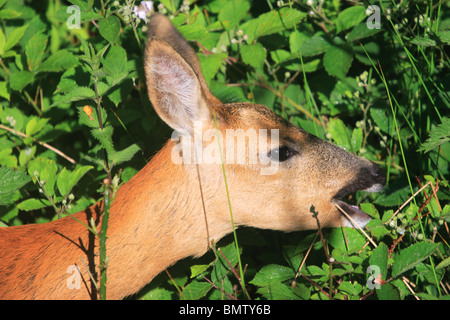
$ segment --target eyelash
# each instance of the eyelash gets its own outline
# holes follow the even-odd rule
[[[279,162],[283,162],[286,161],[296,154],[296,152],[286,146],[280,146],[280,147],[269,152],[268,156],[274,160]]]

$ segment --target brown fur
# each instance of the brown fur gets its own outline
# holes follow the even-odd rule
[[[317,222],[310,213],[311,204],[315,206],[322,226],[340,227],[344,220],[332,202],[335,196],[384,184],[384,179],[378,167],[367,160],[359,158],[288,123],[266,107],[247,103],[223,105],[211,93],[207,87],[194,52],[164,16],[153,15],[149,25],[149,38],[144,59],[149,96],[156,111],[171,128],[183,131],[183,139],[187,139],[193,131],[192,126],[195,121],[202,123],[205,128],[214,129],[214,113],[219,131],[224,135],[227,129],[278,129],[280,144],[287,144],[296,151],[296,156],[279,164],[278,172],[271,175],[261,175],[259,164],[225,164],[235,225],[287,231],[317,229]],[[172,159],[182,156],[172,151],[180,142],[169,140],[164,148],[137,174],[119,189],[111,208],[107,242],[108,268],[107,299],[119,299],[136,292],[169,266],[186,256],[200,256],[206,252],[212,239],[217,241],[232,230],[222,168],[221,164],[175,164]],[[69,216],[46,224],[0,228],[0,299],[85,299],[96,298],[96,292],[89,271],[98,283],[98,240],[81,224]],[[85,224],[93,217],[99,227],[101,220],[101,203],[74,215]],[[77,265],[82,275],[81,289],[69,289],[67,284],[73,274],[67,272],[67,267]],[[223,145],[224,154],[232,146]]]

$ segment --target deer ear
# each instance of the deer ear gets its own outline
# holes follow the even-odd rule
[[[194,123],[199,121],[204,122],[210,120],[212,116],[208,101],[204,96],[199,79],[193,69],[170,45],[163,41],[155,38],[152,38],[147,41],[144,62],[144,66],[149,98],[158,115],[171,127],[176,130],[189,134],[193,133]]]

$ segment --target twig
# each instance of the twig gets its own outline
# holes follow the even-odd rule
[[[223,293],[229,298],[235,300],[236,300],[238,299],[234,297],[230,294],[224,290],[220,288],[214,283],[206,277],[203,274],[202,277],[216,289]]]
[[[419,193],[429,185],[433,182],[430,181],[422,187],[409,198],[399,209],[395,212],[391,218],[387,220],[384,224],[386,224],[392,220],[409,202]]]
[[[46,143],[41,142],[34,138],[32,138],[34,142],[35,142],[54,152],[67,160],[73,164],[76,164],[76,161],[65,154],[59,150]],[[30,138],[27,135],[14,129],[5,126],[1,124],[0,125],[0,129],[2,129],[24,138]]]
[[[345,215],[347,219],[351,221],[351,223],[357,227],[366,237],[375,247],[377,247],[376,243],[372,240],[370,236],[359,226],[357,222],[348,215],[339,205],[335,204],[338,209]]]

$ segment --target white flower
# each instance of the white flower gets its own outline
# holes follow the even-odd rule
[[[153,11],[153,2],[151,1],[142,1],[139,6],[134,6],[133,11],[133,12],[139,20],[144,20],[146,24],[147,22],[147,18],[149,14],[149,13]]]

